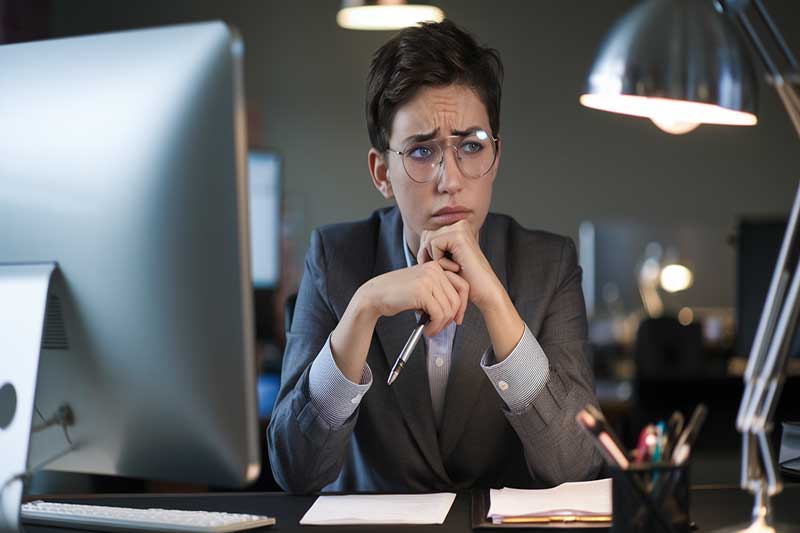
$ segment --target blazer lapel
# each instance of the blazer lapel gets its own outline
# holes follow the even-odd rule
[[[440,448],[442,457],[446,460],[456,446],[470,418],[474,406],[488,382],[485,372],[480,367],[480,361],[487,348],[491,347],[491,341],[481,313],[477,307],[470,303],[467,309],[463,323],[457,329],[453,347],[453,360],[447,386],[440,438]],[[488,215],[480,234],[480,246],[504,288],[508,291],[507,280],[504,235],[493,235],[492,215]]]
[[[439,447],[430,394],[430,389],[427,371],[425,342],[423,338],[418,344],[400,375],[391,387],[401,413],[411,433],[419,445],[421,451],[433,470],[439,475],[446,484],[452,484],[445,470]],[[378,320],[375,330],[384,353],[387,366],[386,375],[376,375],[375,379],[385,388],[389,370],[393,366],[409,335],[416,325],[416,319],[413,311],[406,311],[391,317],[383,317]],[[391,216],[383,221],[373,276],[407,267],[403,249],[405,245],[402,233],[402,220],[396,207]]]

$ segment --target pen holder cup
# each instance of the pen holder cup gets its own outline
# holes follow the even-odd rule
[[[665,463],[631,464],[628,469],[610,468],[613,480],[612,491],[613,518],[611,533],[686,533],[690,532],[689,507],[689,478],[688,463],[678,466]]]

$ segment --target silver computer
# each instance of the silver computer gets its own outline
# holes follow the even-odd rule
[[[259,464],[246,172],[246,147],[241,72],[242,44],[224,23],[214,22],[4,46],[0,47],[0,287],[25,287],[25,266],[55,265],[48,293],[29,448],[28,469],[42,464],[51,469],[239,486],[258,476]],[[14,406],[24,404],[25,380],[13,382],[26,357],[13,355],[29,334],[10,325],[20,315],[36,314],[37,298],[15,297],[8,289],[0,297],[0,379],[0,415],[7,423],[0,430],[0,442],[14,444]],[[0,459],[0,471],[9,471],[8,457]],[[73,423],[63,424],[65,406]]]

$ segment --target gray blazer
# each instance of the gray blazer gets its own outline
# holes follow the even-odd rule
[[[496,487],[539,487],[596,478],[603,460],[575,421],[577,411],[589,403],[596,405],[587,353],[587,322],[575,247],[570,239],[543,232],[524,229],[509,216],[489,214],[480,233],[480,246],[522,317],[548,357],[551,371],[546,387],[525,411],[510,413],[478,363],[491,342],[479,310],[470,303],[462,326],[457,328],[441,426],[437,432],[430,399],[424,341],[418,344],[400,378],[389,388],[384,380],[416,322],[412,310],[378,320],[366,360],[374,373],[373,385],[353,415],[339,428],[331,428],[319,415],[309,396],[309,367],[340,319],[358,286],[379,274],[406,267],[403,249],[402,220],[397,207],[378,209],[367,220],[324,227],[313,232],[284,357],[280,389],[268,430],[269,458],[276,481],[286,490],[301,494],[320,490],[400,492],[456,490],[473,486]]]

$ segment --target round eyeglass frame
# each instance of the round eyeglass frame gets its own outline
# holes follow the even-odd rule
[[[497,157],[500,138],[499,136],[488,136],[492,140],[493,158],[491,163],[483,173],[477,176],[468,175],[461,167],[461,159],[458,155],[458,149],[447,142],[451,139],[465,139],[470,135],[452,135],[423,142],[432,142],[439,145],[441,152],[441,158],[437,164],[439,168],[437,175],[432,176],[424,181],[413,177],[406,166],[406,161],[404,156],[407,152],[407,147],[412,144],[418,144],[420,141],[409,141],[403,150],[396,150],[389,147],[386,151],[400,155],[405,173],[411,180],[417,183],[427,183],[437,178],[441,173],[444,166],[445,153],[445,148],[452,148],[456,149],[456,165],[465,177],[476,180],[481,178],[489,173],[495,165]]]

